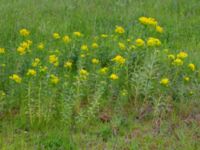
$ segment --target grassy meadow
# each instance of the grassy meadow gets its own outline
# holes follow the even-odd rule
[[[200,27],[200,0],[194,0],[11,0],[0,0],[0,137],[0,150],[113,150],[200,150]]]

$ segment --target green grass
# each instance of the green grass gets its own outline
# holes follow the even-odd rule
[[[0,95],[3,90],[7,96],[0,96],[0,150],[26,150],[43,149],[47,150],[106,149],[127,149],[136,150],[163,149],[198,150],[200,146],[199,142],[200,138],[199,118],[200,110],[199,96],[200,80],[199,60],[200,50],[200,36],[199,32],[200,26],[200,0],[88,0],[14,0],[10,3],[6,0],[0,0],[0,47],[6,48],[6,54],[0,57],[0,65],[6,63],[6,68],[0,67]],[[109,73],[115,71],[120,73],[119,81],[113,82],[106,78],[96,74],[96,68],[88,61],[81,60],[78,56],[81,44],[92,44],[94,36],[98,36],[104,33],[109,35],[114,34],[115,25],[123,26],[126,32],[124,36],[116,39],[124,41],[130,37],[134,40],[141,37],[147,39],[150,35],[159,38],[163,45],[157,49],[145,48],[132,53],[118,51],[117,42],[112,40],[100,41],[102,47],[93,55],[100,58],[101,66],[115,66],[109,61],[117,52],[124,56],[130,64],[122,68],[110,68]],[[169,49],[170,53],[176,54],[181,51],[186,51],[189,56],[185,63],[194,63],[197,69],[194,74],[189,72],[186,65],[182,70],[171,67],[167,60],[164,49]],[[35,57],[39,57],[50,70],[47,76],[42,76],[30,79],[25,75]],[[61,67],[57,69],[53,67],[46,61],[50,54],[55,54],[56,49],[60,49],[61,55],[59,59],[62,65],[65,59],[72,59],[76,64],[69,73]],[[21,56],[15,51],[24,38],[19,36],[19,30],[23,28],[27,28],[31,33],[29,39],[33,40],[32,52]],[[156,18],[165,31],[160,35],[138,23],[138,17],[145,16]],[[85,35],[82,39],[74,39],[71,45],[65,45],[52,39],[52,33],[57,32],[63,35],[68,34],[71,38],[74,31],[79,31]],[[78,69],[85,67],[90,71],[90,77],[85,83],[75,79]],[[56,85],[49,84],[48,76],[51,72],[60,77],[60,83]],[[14,73],[22,75],[22,84],[17,84],[9,80],[9,76]],[[168,76],[171,82],[169,87],[163,87],[158,84],[162,76]],[[188,73],[192,80],[188,85],[181,82],[179,77]],[[45,51],[38,51],[36,45],[41,42],[45,42]],[[108,122],[103,122],[100,118],[108,116]],[[122,97],[124,89],[128,96]],[[140,57],[134,62],[133,61],[136,56]],[[143,117],[142,110],[147,111]],[[161,51],[156,54],[156,50]],[[190,94],[192,90],[194,94]]]

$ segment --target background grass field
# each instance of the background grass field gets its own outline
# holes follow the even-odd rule
[[[67,34],[78,30],[84,34],[86,39],[92,36],[103,33],[111,34],[116,25],[121,25],[127,30],[135,27],[137,21],[140,16],[147,16],[156,18],[164,28],[165,32],[162,36],[162,42],[164,47],[169,49],[174,52],[182,50],[187,51],[195,64],[200,67],[199,57],[200,53],[200,0],[14,0],[10,1],[6,0],[0,0],[0,47],[5,47],[8,51],[14,49],[19,42],[19,30],[22,28],[30,29],[33,42],[39,42],[51,37],[53,32],[65,33]],[[199,111],[200,107],[199,96],[185,101],[177,101],[172,103],[174,109],[167,116],[163,116],[161,123],[159,119],[155,119],[152,114],[137,119],[140,108],[145,110],[148,105],[146,102],[138,102],[138,107],[128,104],[120,108],[120,103],[116,109],[112,110],[112,105],[102,108],[108,113],[112,113],[112,118],[109,122],[105,123],[98,119],[93,119],[88,122],[77,125],[66,126],[58,119],[54,118],[54,122],[48,124],[29,126],[26,119],[22,119],[18,112],[19,110],[10,107],[4,113],[0,108],[0,149],[5,150],[18,150],[46,149],[52,150],[83,149],[131,149],[135,150],[152,149],[165,149],[174,150],[172,149],[198,150],[200,145]],[[14,98],[10,99],[5,103],[11,103],[19,100],[24,97],[23,96]],[[136,35],[140,37],[141,31],[134,30]]]

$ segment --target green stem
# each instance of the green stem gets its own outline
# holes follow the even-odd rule
[[[29,82],[28,85],[28,103],[29,115],[30,123],[32,126],[32,117],[31,104],[31,82]]]
[[[41,93],[42,85],[40,80],[39,84],[39,88],[38,99],[38,103],[39,107],[38,105],[38,112],[39,122],[40,124],[41,118]]]

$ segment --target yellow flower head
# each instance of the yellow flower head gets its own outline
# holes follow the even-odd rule
[[[41,50],[45,49],[44,48],[44,44],[42,42],[38,44],[37,48]]]
[[[160,84],[164,86],[168,86],[169,84],[169,79],[168,78],[164,78],[160,80]]]
[[[22,29],[19,31],[21,36],[28,36],[30,34],[30,30],[29,32],[28,30],[24,28],[25,29]]]
[[[29,46],[28,47],[32,45],[33,42],[30,40],[25,41],[27,42]]]
[[[60,39],[60,37],[59,33],[55,32],[54,34],[53,32],[53,38],[56,39]]]
[[[28,48],[32,45],[32,41],[28,40],[26,41],[22,41],[24,42],[20,43],[20,45],[17,49],[17,50],[20,55],[24,55],[25,54],[27,49],[30,49]]]
[[[26,49],[28,49],[30,47],[30,43],[26,41],[25,41],[21,43],[20,46]]]
[[[164,31],[162,27],[160,26],[156,26],[156,31],[159,33],[163,33]]]
[[[81,50],[86,51],[88,51],[89,50],[87,45],[85,44],[81,46]]]
[[[59,80],[60,79],[56,76],[52,74],[50,76],[50,80],[52,84],[58,84]]]
[[[70,68],[71,70],[72,66],[72,63],[73,65],[72,61],[66,61],[64,64],[65,69],[66,68]]]
[[[95,58],[93,58],[92,61],[93,64],[98,64],[99,62],[99,60]]]
[[[115,80],[117,80],[119,78],[118,75],[117,75],[113,73],[113,74],[110,75],[110,79]]]
[[[144,46],[145,43],[144,40],[143,40],[139,38],[140,39],[136,39],[135,44],[135,45],[139,47]]]
[[[126,60],[125,61],[125,57],[124,59],[121,55],[118,55],[116,56],[111,60],[114,61],[119,64],[124,64]]]
[[[58,57],[55,55],[50,55],[49,58],[49,62],[55,66],[58,66],[59,62],[58,64]]]
[[[92,48],[94,48],[95,49],[99,47],[100,46],[96,43],[92,43]]]
[[[121,50],[125,50],[126,49],[126,45],[124,43],[120,42],[119,41],[118,45]]]
[[[0,54],[4,54],[5,52],[5,48],[0,48]]]
[[[17,53],[18,51],[20,55],[24,55],[26,52],[26,48],[20,46],[20,47],[17,48]]]
[[[191,62],[188,66],[188,67],[191,71],[195,71],[195,67],[196,68],[194,64],[192,63]]]
[[[62,40],[63,40],[64,43],[70,43],[71,41],[70,37],[66,35],[65,35]]]
[[[145,25],[149,25],[156,26],[157,24],[157,20],[156,22],[155,18],[145,17],[140,17],[139,19],[140,23],[141,23]]]
[[[39,62],[40,64],[40,59],[39,58],[35,58],[33,62],[32,63],[33,68],[34,67],[38,66]]]
[[[89,74],[87,70],[83,69],[82,68],[79,72],[80,75],[83,76],[88,76]]]
[[[177,58],[183,59],[189,56],[188,55],[186,52],[181,52],[177,54]]]
[[[172,64],[178,66],[182,66],[183,65],[183,61],[181,60],[182,59],[176,58],[173,62]]]
[[[74,34],[73,35],[77,37],[82,37],[83,36],[81,32],[77,31],[72,33]]]
[[[9,77],[9,78],[17,83],[21,83],[22,80],[20,76],[16,74],[14,74]]]
[[[36,71],[33,69],[29,69],[27,73],[28,76],[36,76]]]
[[[187,76],[186,75],[183,79],[185,80],[183,81],[189,82],[190,78]]]
[[[81,69],[80,71],[79,69],[79,74],[81,79],[86,80],[89,74],[87,70],[83,69]]]
[[[124,28],[120,26],[116,26],[115,31],[116,33],[123,34],[125,32]]]
[[[156,38],[150,37],[149,39],[148,37],[147,44],[147,45],[151,47],[156,46],[160,46],[161,44],[160,40]]]
[[[99,72],[99,73],[104,74],[106,74],[108,71],[108,67],[104,67],[100,69]]]

